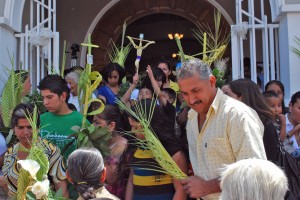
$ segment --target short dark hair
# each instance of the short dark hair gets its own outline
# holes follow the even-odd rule
[[[102,119],[108,124],[112,123],[110,122],[114,122],[116,123],[116,127],[115,130],[118,131],[123,131],[124,129],[123,127],[124,123],[122,114],[119,108],[115,105],[105,105],[105,107],[103,111],[96,116],[98,116]]]
[[[48,75],[42,79],[39,84],[38,89],[41,90],[49,90],[53,93],[58,94],[56,95],[61,96],[63,92],[66,92],[67,94],[66,103],[68,103],[68,100],[70,96],[70,89],[65,79],[58,75]]]
[[[171,100],[175,101],[176,97],[176,93],[173,89],[169,88],[164,88],[160,91],[166,92],[168,95],[170,99]]]
[[[171,72],[172,70],[172,69],[171,65],[169,61],[163,58],[160,60],[159,61],[157,64],[157,66],[162,63],[167,65],[168,68]]]
[[[139,88],[140,90],[144,88],[145,88],[149,89],[152,93],[153,94],[154,94],[154,90],[150,79],[147,75],[142,81],[142,82]]]
[[[265,86],[265,91],[268,91],[268,89],[271,85],[275,84],[275,85],[279,86],[283,94],[283,98],[281,104],[282,104],[283,114],[287,113],[289,112],[287,108],[285,106],[284,98],[285,94],[285,90],[284,86],[282,82],[278,80],[272,80],[268,82]]]
[[[264,98],[268,98],[275,97],[279,98],[278,94],[274,91],[270,90],[271,91],[266,91],[262,93]]]
[[[162,81],[162,83],[165,83],[166,81],[166,76],[162,69],[161,69],[157,67],[152,67],[154,68],[151,68],[153,72],[154,79],[158,81]]]
[[[26,115],[28,117],[33,117],[34,111],[34,105],[29,103],[22,103],[18,105],[17,105],[14,109],[12,113],[11,122],[11,128],[15,128],[13,127],[17,126],[19,118],[20,119],[26,119]],[[40,121],[38,113],[37,115],[37,119],[36,123],[37,127],[39,127]]]
[[[162,58],[163,59],[159,60],[158,64],[156,65],[158,69],[158,65],[162,63],[167,65],[167,66],[170,72],[171,71],[172,72],[172,67],[170,61],[166,60],[168,59]],[[176,77],[172,74],[174,73],[172,73],[169,75],[169,79],[172,79],[170,80],[175,81]]]
[[[122,79],[123,79],[125,75],[125,71],[119,64],[115,63],[110,63],[105,66],[104,65],[103,72],[103,77],[104,81],[108,83],[108,78],[111,77],[111,73],[114,71],[117,71],[119,73],[119,77],[118,84],[121,84],[122,83]]]
[[[300,99],[300,91],[299,91],[295,93],[294,93],[291,98],[290,104],[293,105],[297,102],[297,99]]]

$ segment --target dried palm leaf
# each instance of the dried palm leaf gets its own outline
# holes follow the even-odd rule
[[[154,106],[156,105],[156,101],[152,100],[149,114],[147,115],[145,111],[146,110],[145,106],[147,106],[141,103],[137,104],[136,108],[137,108],[135,113],[122,102],[117,100],[117,103],[121,109],[126,111],[128,114],[132,116],[140,122],[142,126],[144,135],[145,137],[145,142],[140,142],[139,145],[143,145],[147,147],[147,149],[150,149],[155,159],[161,167],[162,168],[155,169],[157,170],[165,173],[177,179],[183,179],[187,178],[187,175],[181,171],[181,170],[166,150],[163,146],[158,138],[150,126],[150,122],[152,118],[154,110]]]
[[[2,92],[2,99],[1,106],[2,106],[1,110],[3,121],[5,127],[10,127],[11,114],[14,108],[22,101],[22,97],[23,85],[21,77],[22,73],[26,73],[25,72],[21,72],[17,74],[14,71],[14,58],[10,57],[11,62],[12,66],[12,70],[10,70],[10,74],[8,80],[7,80]]]
[[[130,43],[124,47],[124,41],[126,29],[126,20],[123,25],[122,39],[121,46],[119,47],[111,40],[112,45],[111,47],[111,51],[109,52],[108,53],[110,59],[112,63],[117,63],[124,68],[125,62],[129,53],[131,49],[131,43]]]
[[[214,59],[216,60],[220,59],[223,55],[229,42],[230,42],[230,30],[228,30],[226,24],[222,19],[221,13],[218,11],[214,11],[214,29],[215,27],[214,33],[210,27],[212,27],[207,23],[203,23],[199,25],[201,27],[198,29],[193,29],[194,35],[198,42],[203,46],[205,42],[205,37],[204,39],[205,32],[207,36],[206,41],[206,43],[207,47],[211,50],[218,49],[223,46],[225,45],[225,47],[223,50],[223,52],[219,52],[218,56]],[[215,54],[210,54],[209,57],[211,57]]]
[[[102,101],[96,98],[93,100],[92,95],[93,91],[97,88],[100,83],[102,79],[101,74],[97,71],[91,71],[91,64],[88,63],[85,68],[81,73],[78,85],[79,102],[81,108],[81,112],[83,116],[83,119],[81,127],[77,126],[71,128],[76,132],[68,137],[77,137],[77,142],[78,148],[83,147],[94,147],[101,151],[105,155],[109,154],[108,141],[111,138],[111,134],[105,129],[100,127],[96,127],[92,124],[86,123],[86,117],[89,115],[95,115],[101,113],[104,109],[104,105]],[[88,113],[88,109],[89,105],[94,102],[100,102],[100,107],[92,112]],[[89,47],[88,54],[91,54],[91,47],[97,47],[91,44],[91,37],[89,34],[88,40],[88,44],[82,44]]]

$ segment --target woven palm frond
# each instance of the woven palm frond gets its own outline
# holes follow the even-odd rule
[[[132,47],[131,48],[131,43],[124,47],[117,47],[115,43],[112,40],[112,44],[113,43],[111,52],[109,52],[109,57],[112,63],[117,63],[124,68],[125,62],[130,51]]]
[[[21,72],[17,74],[13,71],[15,70],[10,70],[10,74],[8,80],[7,80],[2,92],[2,100],[1,104],[2,108],[1,111],[3,120],[5,127],[9,127],[10,125],[11,114],[13,110],[22,100],[22,95],[23,85],[22,81],[21,76],[23,72]],[[13,61],[11,61],[12,63],[12,67],[13,65]]]
[[[43,176],[47,174],[49,169],[49,162],[48,158],[44,152],[45,149],[44,149],[43,145],[41,145],[39,140],[38,138],[39,130],[37,126],[37,121],[38,115],[37,108],[35,105],[34,109],[33,116],[26,116],[26,117],[30,124],[32,128],[32,141],[31,148],[29,152],[28,159],[34,160],[38,162],[40,166],[40,168],[37,174],[37,180],[41,181],[43,180]]]
[[[88,69],[85,68],[80,74],[80,77],[78,83],[78,95],[79,97],[87,95],[86,94],[86,84],[88,84],[89,80],[89,73]],[[82,108],[84,104],[84,98],[79,98],[79,102],[80,108]],[[81,109],[81,113],[82,111],[84,109]]]
[[[122,102],[121,101],[117,101],[117,103],[121,109],[125,110],[128,114],[132,116],[140,122],[143,128],[143,132],[145,137],[145,141],[147,141],[142,145],[146,145],[148,149],[150,149],[155,159],[161,167],[161,169],[156,169],[170,175],[171,176],[175,178],[180,180],[181,179],[187,178],[187,175],[181,171],[181,170],[166,150],[150,126],[150,122],[152,118],[156,101],[152,100],[150,107],[150,111],[148,115],[146,115],[145,108],[146,105],[143,105],[143,103],[137,104],[136,109],[136,113],[134,112],[129,108]]]
[[[36,177],[38,181],[42,181],[45,174],[46,175],[47,175],[49,168],[49,161],[47,155],[45,154],[43,146],[39,144],[38,133],[37,121],[38,115],[37,108],[35,105],[34,109],[33,116],[29,116],[25,114],[26,117],[30,124],[32,128],[32,136],[31,147],[27,159],[34,160],[39,163],[40,167],[39,171],[37,172]],[[31,182],[30,181],[30,174],[26,171],[22,169],[19,174],[18,184],[17,199],[23,199],[26,193],[28,186],[30,186]],[[29,150],[24,150],[27,151]]]
[[[218,54],[216,57],[215,51],[211,52],[208,59],[212,60],[211,56],[214,56],[214,60],[218,60],[218,59],[222,58],[223,55],[226,49],[226,48],[230,41],[230,30],[227,29],[225,21],[223,20],[222,19],[221,13],[219,11],[215,11],[214,14],[214,31],[213,31],[208,23],[203,23],[199,25],[200,29],[193,29],[194,35],[194,36],[197,40],[203,47],[205,42],[208,48],[208,49],[212,50],[216,50],[222,47],[223,46],[225,47],[222,52],[218,52]],[[206,40],[206,42],[203,41],[205,40],[204,36],[205,34],[207,35]]]
[[[122,40],[121,45],[119,48],[112,40],[111,43],[112,43],[111,50],[112,51],[108,52],[109,57],[112,63],[117,63],[124,68],[125,62],[129,53],[131,49],[131,43],[127,44],[124,48],[124,41],[126,29],[126,20],[123,25]]]
[[[79,104],[82,109],[81,110],[82,115],[86,118],[86,116],[91,115],[95,115],[101,113],[105,107],[102,101],[96,98],[93,99],[92,96],[93,91],[96,89],[102,80],[102,78],[101,74],[97,71],[90,72],[90,69],[86,68],[86,69],[82,71],[79,81],[78,86],[78,93],[80,97],[79,100]],[[93,102],[99,102],[101,106],[97,110],[90,112],[92,113],[87,113],[88,109],[88,106]],[[84,120],[85,123],[85,119]]]

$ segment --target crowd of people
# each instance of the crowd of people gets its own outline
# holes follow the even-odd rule
[[[266,84],[264,93],[251,79],[241,79],[230,81],[221,88],[216,88],[216,78],[212,74],[210,66],[198,59],[192,59],[183,62],[173,78],[172,68],[167,61],[161,61],[155,66],[148,66],[144,77],[134,74],[126,91],[122,91],[122,81],[125,76],[124,68],[116,63],[107,64],[101,73],[104,81],[95,92],[93,97],[101,100],[106,105],[102,112],[86,118],[81,113],[79,101],[82,95],[77,92],[81,71],[76,69],[66,74],[64,79],[58,75],[48,75],[42,79],[38,86],[46,111],[38,116],[39,133],[38,144],[44,151],[49,161],[49,169],[48,174],[53,190],[62,190],[62,196],[68,199],[159,200],[176,200],[193,199],[214,200],[265,199],[269,200],[290,199],[290,184],[288,175],[278,165],[278,157],[282,146],[297,161],[300,157],[300,91],[293,94],[287,108],[284,101],[285,93],[283,84],[277,80],[273,80]],[[10,127],[17,138],[17,143],[6,144],[4,137],[0,134],[0,163],[2,170],[0,176],[0,186],[11,198],[17,194],[18,177],[21,167],[17,161],[27,159],[28,152],[23,149],[31,150],[32,128],[27,116],[33,116],[34,105],[25,100],[12,111]],[[143,145],[145,138],[141,122],[120,108],[118,101],[123,101],[134,113],[141,112],[148,117],[151,128],[174,162],[188,178],[178,180],[162,170],[150,149]],[[106,128],[111,136],[108,145],[110,151],[109,155],[101,154],[101,150],[94,148],[77,148],[77,138],[72,136],[75,126],[81,126],[84,120],[89,124]],[[30,90],[30,75],[22,73],[25,97]],[[96,110],[100,105],[92,103],[89,109]]]

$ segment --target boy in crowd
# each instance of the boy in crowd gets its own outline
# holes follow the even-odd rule
[[[74,126],[81,126],[82,124],[83,116],[79,113],[75,111],[70,110],[68,106],[68,101],[70,94],[70,90],[67,83],[61,76],[57,75],[49,75],[40,81],[39,88],[42,96],[44,105],[48,111],[40,116],[41,124],[41,132],[40,130],[41,137],[46,139],[52,142],[62,150],[68,145],[66,151],[62,152],[65,160],[68,158],[69,154],[73,152],[77,147],[76,140],[73,136],[72,138],[67,137],[75,132],[71,128]]]
[[[71,128],[74,126],[82,126],[83,116],[79,112],[71,110],[68,106],[68,101],[70,94],[70,90],[67,83],[61,76],[57,75],[49,75],[40,81],[40,82],[38,87],[41,93],[43,100],[44,105],[48,112],[45,113],[40,116],[40,125],[41,129],[40,131],[41,137],[46,139],[50,141],[60,148],[65,161],[71,153],[77,149],[77,145],[76,138],[69,136],[75,132]],[[78,195],[71,184],[69,184],[68,188],[70,199],[77,199]]]

